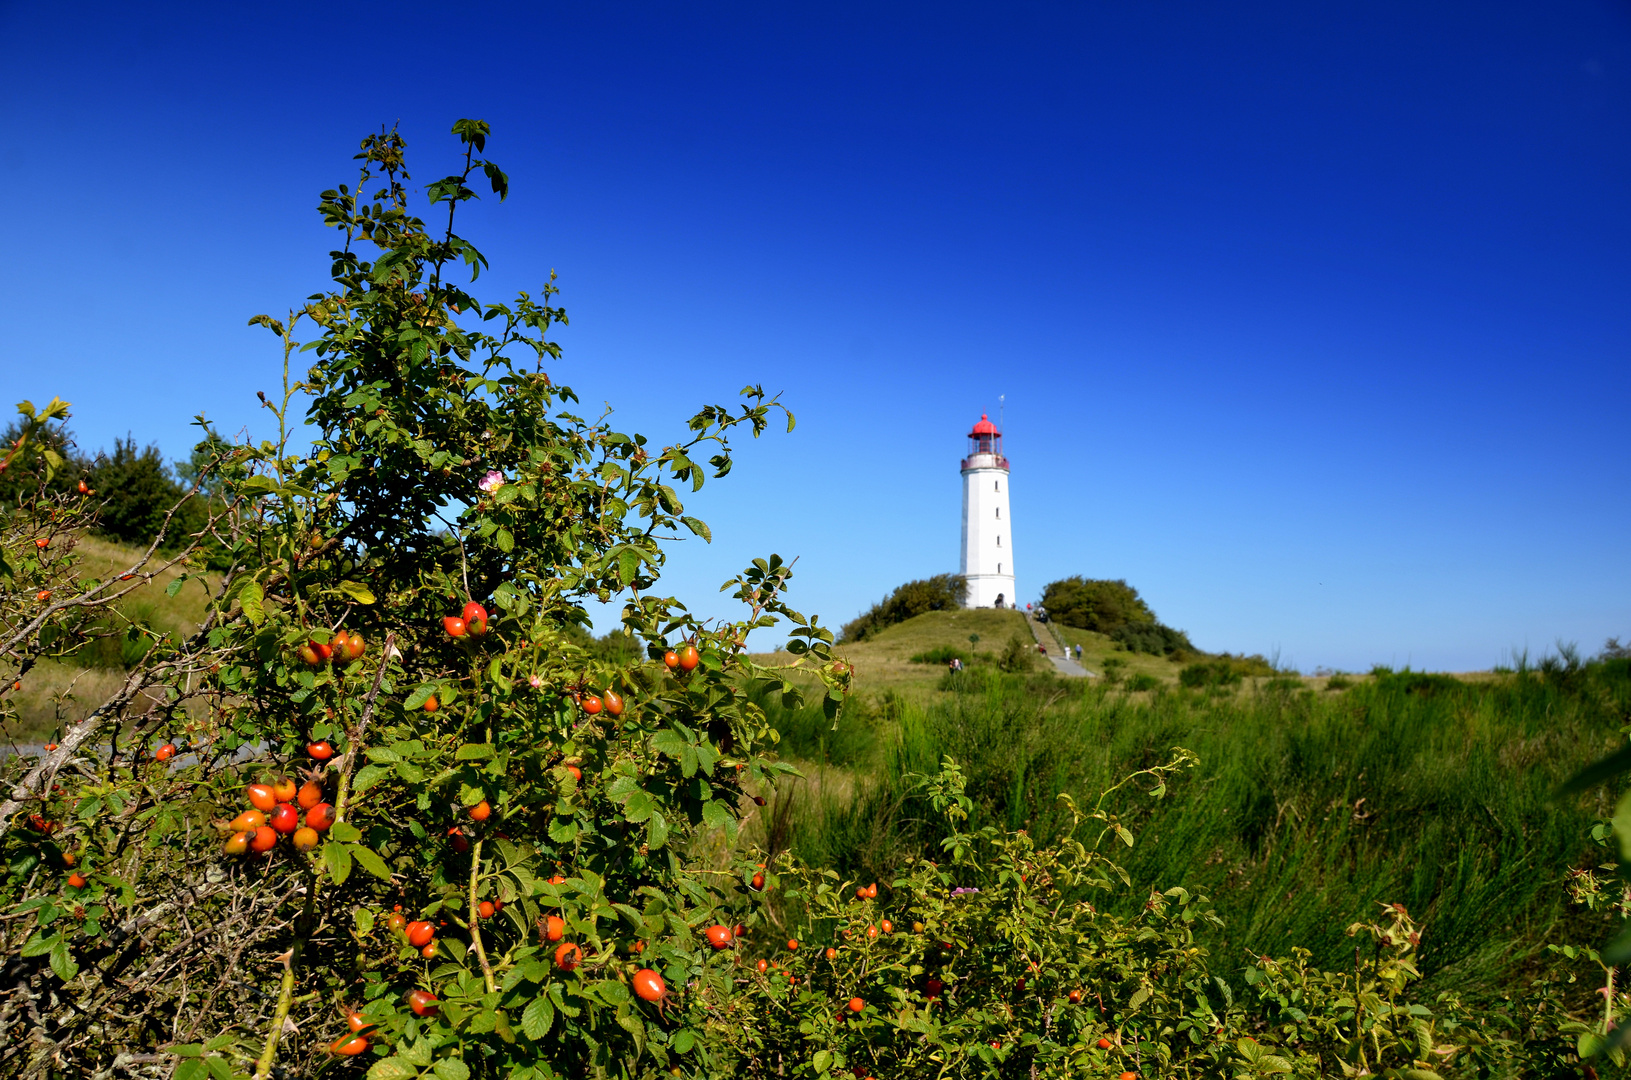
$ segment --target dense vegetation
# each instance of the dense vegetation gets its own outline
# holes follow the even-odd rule
[[[1177,658],[1195,655],[1197,651],[1185,633],[1162,624],[1137,591],[1124,580],[1100,580],[1073,576],[1047,584],[1043,591],[1042,603],[1051,618],[1071,627],[1106,634],[1130,651]]]
[[[953,574],[939,574],[926,579],[910,581],[898,587],[888,596],[842,627],[841,640],[852,642],[862,641],[884,629],[930,611],[952,610],[961,606],[966,595],[966,582],[961,576]]]
[[[1396,901],[1426,926],[1420,960],[1430,983],[1497,996],[1540,962],[1551,936],[1578,918],[1559,886],[1571,870],[1593,864],[1590,828],[1613,811],[1606,792],[1559,801],[1554,792],[1564,778],[1617,744],[1631,712],[1631,660],[1548,664],[1475,683],[1442,675],[1380,670],[1342,693],[1315,691],[1292,679],[1260,681],[1255,688],[1161,689],[1147,695],[1046,675],[1005,676],[983,666],[941,681],[945,691],[926,700],[907,695],[852,709],[853,729],[830,732],[810,713],[777,717],[786,752],[812,760],[821,783],[787,810],[775,841],[803,859],[856,876],[871,876],[936,849],[945,834],[910,808],[912,780],[948,757],[963,765],[977,823],[1025,830],[1041,845],[1059,836],[1070,820],[1056,802],[1062,792],[1082,800],[1180,745],[1197,753],[1199,766],[1171,784],[1167,798],[1124,818],[1141,839],[1122,859],[1136,885],[1119,902],[1130,913],[1146,889],[1180,885],[1210,896],[1224,924],[1210,939],[1218,956],[1281,955],[1306,947],[1317,963],[1338,967],[1353,948],[1343,928]]]
[[[0,1074],[30,1078],[363,1076],[372,1080],[741,1077],[811,1080],[1570,1075],[1601,1045],[1631,1001],[1589,950],[1545,956],[1540,941],[1570,941],[1559,885],[1602,919],[1626,903],[1585,838],[1606,843],[1605,795],[1554,801],[1561,772],[1619,742],[1631,696],[1627,660],[1554,663],[1479,686],[1405,671],[1320,697],[1285,677],[1254,687],[1116,689],[1021,672],[1034,647],[1017,634],[961,672],[930,694],[851,703],[855,672],[823,627],[786,606],[791,567],[770,555],[726,583],[744,618],[705,624],[659,590],[664,534],[710,535],[675,490],[731,471],[733,433],[761,434],[779,404],[751,386],[738,406],[704,406],[666,448],[572,414],[573,393],[551,379],[554,283],[505,305],[481,303],[443,273],[486,264],[452,222],[480,177],[502,198],[509,180],[485,155],[486,124],[461,120],[459,170],[424,189],[445,230],[418,216],[397,134],[364,139],[360,183],[322,193],[321,214],[343,239],[331,256],[334,287],[281,318],[255,317],[278,340],[286,371],[276,439],[235,446],[206,440],[193,479],[202,516],[188,533],[167,513],[150,548],[99,555],[90,534],[107,508],[86,481],[64,484],[67,405],[27,406],[5,466],[28,478],[0,523],[0,726],[15,731],[17,690],[47,667],[84,661],[116,633],[107,620],[143,588],[199,597],[195,624],[142,638],[99,703],[42,750],[0,761]],[[1024,625],[1014,612],[957,613],[957,580],[941,577],[879,605],[885,638],[915,617],[1008,633]],[[594,640],[584,629],[589,599],[621,603],[621,632]],[[788,637],[774,666],[745,653],[748,633],[778,626]],[[315,443],[291,442],[303,419]]]

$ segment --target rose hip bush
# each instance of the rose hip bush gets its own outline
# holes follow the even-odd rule
[[[435,228],[413,210],[402,140],[391,131],[363,140],[358,183],[323,193],[319,210],[341,239],[330,259],[335,286],[280,318],[256,318],[281,344],[283,390],[263,400],[279,436],[232,449],[219,464],[225,510],[209,531],[218,573],[194,558],[189,586],[211,591],[211,615],[192,640],[160,642],[139,677],[148,694],[110,703],[16,776],[4,826],[7,972],[29,988],[3,1016],[6,1072],[34,1075],[140,1069],[175,1076],[332,1073],[336,1056],[380,1076],[541,1076],[703,1067],[702,1016],[692,985],[714,960],[699,935],[721,895],[720,879],[688,864],[684,848],[696,829],[735,830],[742,793],[786,769],[763,756],[775,737],[751,695],[800,693],[783,672],[757,669],[744,654],[748,632],[782,623],[835,715],[850,674],[829,655],[830,633],[785,605],[790,566],[759,559],[728,586],[746,607],[742,620],[705,625],[655,589],[667,539],[709,531],[684,511],[679,488],[729,473],[733,434],[760,434],[781,406],[750,386],[741,405],[701,408],[678,443],[661,447],[570,412],[577,399],[543,369],[558,357],[553,282],[508,304],[484,304],[466,290],[486,261],[452,226],[477,181],[502,199],[508,179],[485,155],[486,124],[460,121],[461,169],[424,187]],[[588,600],[616,600],[639,661],[609,665],[577,646]],[[49,584],[46,568],[8,565],[8,599]],[[57,591],[88,604],[106,587],[63,571]],[[16,616],[10,649],[48,637]],[[36,526],[61,506],[18,513]]]

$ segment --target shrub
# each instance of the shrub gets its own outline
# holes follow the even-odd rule
[[[1138,673],[1131,676],[1126,683],[1126,690],[1130,692],[1136,692],[1153,690],[1161,685],[1161,680],[1148,673]]]
[[[1140,597],[1137,591],[1123,580],[1096,580],[1074,576],[1050,583],[1044,589],[1042,602],[1052,618],[1069,626],[1107,634],[1129,624],[1153,625],[1158,621],[1154,613]]]
[[[967,588],[965,579],[956,574],[941,574],[925,579],[911,581],[897,587],[888,597],[842,627],[841,641],[860,642],[888,627],[931,611],[950,610],[963,606]]]
[[[1110,656],[1105,657],[1101,665],[1101,674],[1106,685],[1113,686],[1118,685],[1124,677],[1124,670],[1126,666],[1126,660],[1119,657]]]
[[[1325,687],[1326,691],[1339,691],[1351,688],[1353,684],[1353,680],[1341,673],[1337,673],[1330,676],[1327,680]]]
[[[1204,687],[1222,687],[1237,684],[1242,681],[1242,673],[1226,658],[1191,663],[1179,671],[1179,682],[1181,686],[1193,688]]]
[[[87,481],[103,504],[99,519],[99,529],[110,537],[130,544],[145,545],[158,535],[168,512],[182,497],[183,490],[154,444],[138,450],[133,438],[116,439],[113,453],[99,455],[89,470]]]
[[[921,664],[934,664],[941,665],[949,663],[952,659],[961,659],[965,665],[973,661],[970,654],[958,648],[950,646],[941,646],[933,649],[915,654],[910,658],[910,662]]]
[[[1036,665],[1039,658],[1034,641],[1016,632],[1009,639],[998,657],[997,664],[999,670],[1005,673],[1022,673],[1032,670]]]
[[[1184,632],[1158,623],[1133,623],[1120,626],[1111,631],[1109,636],[1129,651],[1159,656],[1181,657],[1197,651]]]
[[[745,789],[770,785],[789,768],[764,757],[775,736],[749,691],[801,699],[786,670],[756,667],[744,651],[748,631],[783,624],[831,722],[849,686],[849,669],[829,656],[830,632],[786,607],[789,565],[760,558],[725,586],[747,609],[742,621],[704,624],[657,590],[661,535],[709,529],[685,513],[675,488],[730,471],[733,434],[762,432],[777,404],[752,386],[739,406],[708,405],[688,421],[688,439],[657,451],[643,438],[575,417],[572,392],[549,379],[554,284],[505,304],[483,304],[443,275],[485,260],[450,224],[478,176],[503,196],[505,174],[482,157],[487,125],[461,120],[462,169],[427,188],[441,222],[433,232],[410,206],[401,139],[392,131],[363,140],[360,184],[323,193],[320,213],[343,234],[331,261],[334,287],[283,318],[255,317],[280,343],[285,364],[305,352],[313,365],[268,405],[283,433],[310,428],[309,450],[280,439],[234,448],[222,474],[226,566],[197,635],[153,644],[116,695],[42,756],[5,761],[0,816],[0,959],[9,991],[48,1005],[8,1020],[6,1051],[19,1074],[110,1075],[134,1059],[181,1080],[227,1074],[548,1077],[663,1070],[710,1054],[697,1040],[732,974],[699,935],[728,898],[749,890],[752,863],[699,867],[688,853],[704,831],[734,839]],[[43,619],[68,649],[119,584],[78,577],[68,528],[89,524],[88,496],[40,497],[29,515],[7,522],[0,571],[0,625]],[[325,833],[250,855],[227,822],[245,810],[246,784],[295,776],[315,784]],[[602,660],[576,635],[588,602],[615,600],[640,652],[631,662]],[[359,1068],[331,1062],[326,1045],[347,1035],[351,1010],[368,1046]],[[637,970],[658,972],[669,992],[650,1004],[628,992]],[[127,443],[116,463],[158,484],[159,464]],[[6,682],[26,676],[33,649],[0,653]],[[435,1009],[408,1007],[413,990],[436,994]],[[425,921],[408,940],[402,919]]]
[[[1205,1077],[1441,1076],[1567,1075],[1600,1036],[1569,1015],[1552,984],[1531,985],[1521,1012],[1471,1007],[1454,994],[1423,994],[1417,964],[1422,931],[1403,905],[1388,903],[1346,929],[1354,944],[1352,965],[1322,971],[1300,950],[1285,958],[1253,954],[1236,981],[1231,958],[1215,961],[1209,943],[1221,925],[1206,897],[1180,887],[1147,889],[1128,917],[1110,914],[1108,896],[1133,890],[1126,873],[1104,849],[1135,842],[1124,821],[1138,811],[1109,805],[1111,795],[1164,796],[1170,776],[1194,765],[1193,754],[1175,747],[1166,761],[1124,778],[1084,811],[1060,795],[1067,828],[1056,842],[1040,845],[1025,831],[967,827],[974,806],[955,761],[946,760],[936,776],[918,777],[911,815],[935,820],[945,837],[935,858],[914,860],[875,880],[849,878],[784,857],[776,862],[774,884],[800,912],[786,934],[754,947],[762,959],[743,970],[737,996],[717,996],[707,1029],[719,1072],[755,1079],[786,1076],[786,1061],[809,1062],[794,1075],[922,1078],[1166,1076]]]

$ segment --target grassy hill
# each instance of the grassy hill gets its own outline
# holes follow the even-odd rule
[[[935,689],[946,672],[945,662],[913,662],[912,658],[948,648],[962,651],[971,667],[992,666],[1011,637],[1017,635],[1027,642],[1033,641],[1023,614],[1014,610],[972,609],[928,612],[881,630],[862,642],[838,644],[834,652],[856,666],[859,684],[865,693],[889,691],[916,693]],[[1163,683],[1175,683],[1181,666],[1163,658],[1122,651],[1105,635],[1063,627],[1068,645],[1083,644],[1083,662],[1092,671],[1102,670],[1102,658],[1115,657],[1122,661],[1124,675],[1147,674]],[[784,654],[763,654],[755,658],[764,663],[788,662],[792,658]],[[978,635],[978,642],[970,642],[970,635]]]

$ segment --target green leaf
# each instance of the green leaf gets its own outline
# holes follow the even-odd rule
[[[669,834],[669,829],[665,819],[661,813],[653,813],[648,822],[648,846],[652,849],[656,849],[665,845]]]
[[[244,585],[239,594],[239,603],[244,614],[251,624],[258,627],[265,622],[264,601],[264,593],[261,585],[256,581],[251,580]]]
[[[433,1071],[438,1080],[469,1080],[470,1071],[463,1061],[457,1058],[444,1058],[436,1061]]]
[[[528,1038],[535,1041],[540,1040],[548,1033],[554,1018],[554,1010],[547,998],[541,994],[529,1003],[523,1012],[521,1022],[523,1031]]]
[[[410,711],[421,708],[429,698],[437,692],[434,684],[425,684],[416,688],[403,703],[403,708]]]
[[[685,516],[679,519],[695,534],[711,544],[711,531],[704,521],[693,517]]]
[[[492,744],[466,744],[459,747],[456,752],[455,758],[462,761],[469,760],[483,760],[492,758],[495,752]]]
[[[821,1050],[816,1052],[812,1060],[812,1066],[815,1072],[820,1073],[824,1073],[828,1072],[832,1064],[833,1056],[831,1052],[826,1050]]]
[[[386,863],[378,854],[368,847],[360,845],[355,845],[350,848],[350,854],[369,874],[385,881],[390,881],[391,873]]]
[[[56,975],[64,982],[70,981],[77,975],[79,968],[77,964],[70,956],[66,939],[59,937],[56,944],[50,949],[49,960],[50,966]]]
[[[418,1075],[419,1069],[398,1057],[393,1057],[378,1061],[370,1069],[367,1074],[367,1080],[410,1080]]]
[[[365,586],[359,583],[343,579],[338,586],[339,591],[358,603],[365,605],[373,605],[376,601],[375,594]]]
[[[204,1062],[195,1058],[180,1063],[173,1074],[173,1080],[201,1080],[207,1073],[207,1068]],[[173,1048],[171,1052],[178,1052]]]
[[[510,531],[505,528],[501,527],[497,530],[495,540],[497,545],[502,552],[507,553],[511,552],[514,547],[514,538]]]
[[[714,799],[704,803],[702,815],[704,823],[710,827],[718,828],[723,827],[730,821],[732,816],[728,808],[722,800]]]
[[[323,852],[324,860],[336,885],[342,885],[351,873],[351,856],[346,844],[336,842],[331,842],[324,845]]]
[[[354,911],[354,920],[357,930],[358,936],[367,936],[371,931],[374,925],[375,919],[373,912],[367,908],[358,906]]]
[[[34,934],[23,946],[20,952],[21,956],[27,958],[47,954],[60,939],[60,934],[47,935],[41,930],[36,930]]]
[[[358,771],[353,781],[353,792],[359,794],[376,785],[391,773],[390,768],[384,765],[371,764],[365,766]]]
[[[332,841],[338,841],[350,843],[354,843],[361,840],[362,835],[359,829],[350,823],[341,822],[331,826],[327,838]]]

